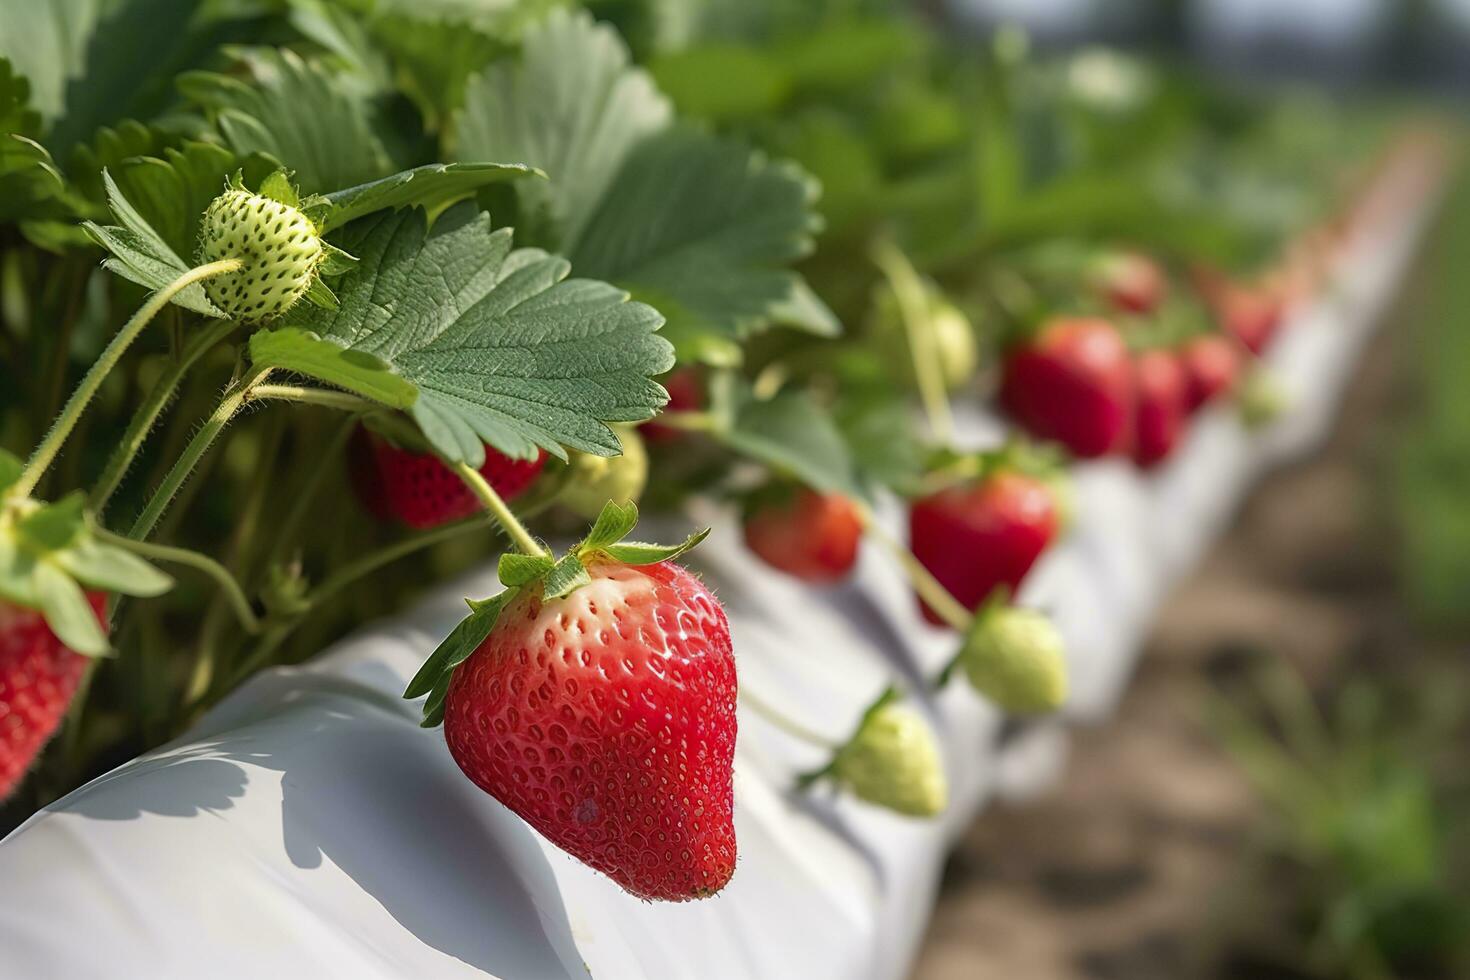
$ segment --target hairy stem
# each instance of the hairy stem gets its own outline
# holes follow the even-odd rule
[[[144,511],[134,523],[127,536],[133,540],[143,540],[147,538],[173,499],[219,434],[229,423],[247,399],[253,385],[269,375],[270,368],[255,369],[230,385],[215,410],[195,434],[151,498]]]
[[[739,701],[773,726],[796,739],[816,747],[834,752],[839,747],[835,742],[803,726],[769,704],[749,690],[748,686],[742,686],[738,693]]]
[[[33,491],[107,375],[115,366],[127,349],[162,308],[177,294],[194,283],[239,269],[242,263],[237,259],[226,259],[193,268],[165,287],[153,293],[115,336],[84,377],[63,408],[45,438],[32,455],[21,475],[9,490],[10,496],[26,497]]]
[[[90,505],[97,514],[102,512],[149,435],[158,418],[173,396],[184,376],[200,358],[235,329],[234,321],[221,319],[212,321],[182,350],[180,357],[152,388],[142,406],[138,409],[90,495]]]
[[[241,626],[252,635],[259,634],[262,625],[243,589],[231,573],[222,565],[209,556],[188,549],[138,541],[98,528],[94,532],[99,539],[121,547],[150,560],[183,565],[205,574],[213,580],[226,598]]]
[[[271,384],[261,384],[255,386],[250,396],[251,400],[270,399],[317,405],[360,414],[380,409],[381,405],[362,397],[345,392],[300,386]]]
[[[548,552],[534,539],[500,496],[476,469],[463,462],[453,465],[456,472],[505,531],[517,548],[525,554],[535,556],[547,556]]]

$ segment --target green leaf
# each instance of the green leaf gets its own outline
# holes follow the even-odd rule
[[[87,656],[101,656],[109,650],[108,642],[82,589],[71,577],[59,568],[44,561],[36,564],[32,575],[37,603],[50,629],[69,649]]]
[[[619,167],[641,139],[668,126],[672,109],[645,72],[631,65],[627,49],[613,28],[596,24],[586,12],[556,11],[526,33],[519,63],[497,64],[469,83],[463,106],[452,121],[451,153],[458,160],[518,160],[547,172],[551,182],[518,185],[522,214],[516,230],[522,241],[532,241],[564,252],[580,239],[584,226],[607,195]]]
[[[0,222],[15,222],[26,220],[65,218],[72,214],[73,208],[66,199],[67,184],[48,152],[38,143],[24,135],[0,133]]]
[[[671,546],[637,542],[624,542],[608,546],[600,550],[615,560],[628,565],[640,566],[653,564],[677,558],[698,545],[708,536],[710,530],[706,528],[693,534],[682,543]]]
[[[661,53],[650,64],[649,69],[661,90],[671,98],[682,114],[716,122],[751,119],[774,113],[786,99],[791,89],[791,76],[764,51],[747,45],[713,42]]]
[[[525,586],[543,577],[553,569],[555,562],[548,555],[528,555],[516,552],[508,552],[501,555],[498,564],[498,575],[502,584],[509,588]]]
[[[424,706],[423,727],[435,727],[442,719],[443,703],[454,669],[470,657],[489,635],[504,608],[519,592],[515,589],[507,589],[488,600],[470,603],[472,611],[435,650],[410,682],[403,695],[405,700],[430,695]]]
[[[773,162],[737,143],[687,129],[675,129],[644,141],[628,158],[582,235],[569,245],[568,256],[579,273],[612,281],[658,304],[672,324],[739,338],[768,325],[778,312],[788,313],[803,307],[800,277],[786,266],[810,253],[820,222],[812,208],[817,192],[814,182],[793,165]]]
[[[322,231],[330,231],[360,217],[381,209],[419,206],[434,214],[456,200],[472,195],[483,187],[528,176],[545,176],[526,164],[479,163],[427,164],[364,184],[326,194],[330,207],[323,218]]]
[[[101,226],[91,222],[85,224],[88,235],[111,255],[103,265],[113,273],[150,289],[159,289],[168,285],[190,269],[123,195],[109,173],[104,171],[103,180],[111,209],[120,226]],[[175,295],[172,302],[183,307],[208,316],[221,316],[221,312],[206,297],[201,284],[195,282]]]
[[[64,111],[68,80],[81,74],[88,43],[102,14],[103,5],[96,0],[49,0],[45,2],[13,2],[0,4],[0,54],[30,81],[32,104],[46,122],[54,121]]]
[[[566,280],[568,262],[535,249],[513,249],[510,229],[491,230],[488,217],[466,201],[447,211],[430,230],[421,208],[377,212],[342,229],[338,243],[361,258],[357,269],[338,280],[339,310],[330,312],[300,305],[287,314],[288,325],[311,331],[346,350],[374,354],[420,392],[409,411],[431,446],[448,461],[482,465],[485,443],[514,458],[530,458],[538,447],[564,457],[565,446],[600,455],[617,455],[621,444],[605,423],[648,419],[668,398],[652,378],[673,366],[669,345],[655,333],[662,321],[658,313],[607,284],[582,279]],[[270,362],[335,384],[341,381],[315,373],[318,365],[279,358]]]
[[[238,172],[250,186],[256,186],[277,164],[259,155],[243,157],[215,144],[187,141],[178,147],[167,147],[157,156],[142,156],[123,160],[112,173],[118,190],[133,206],[137,214],[175,254],[186,260],[194,255],[198,246],[198,231],[202,215],[210,203],[223,189],[227,178]]]
[[[55,563],[80,583],[93,588],[132,596],[149,597],[160,595],[172,589],[173,579],[134,554],[119,547],[102,543],[87,536],[54,556]]]
[[[610,500],[604,506],[593,526],[576,550],[593,551],[603,549],[620,541],[635,528],[639,517],[638,507],[632,501],[622,505]]]
[[[420,394],[417,386],[395,373],[391,364],[369,351],[349,349],[309,331],[295,328],[280,328],[259,331],[251,336],[249,343],[251,361],[255,366],[278,368],[298,372],[396,409],[405,410],[414,404]]]
[[[716,434],[730,447],[798,480],[819,491],[858,496],[853,463],[845,441],[828,413],[804,391],[786,391],[766,401],[745,397],[739,405],[732,425],[728,430]]]
[[[292,168],[296,180],[306,192],[319,192],[366,183],[392,171],[389,153],[375,125],[372,106],[363,94],[354,90],[342,75],[286,49],[230,49],[248,73],[250,79],[209,72],[188,72],[179,78],[179,88],[187,98],[210,111],[226,144],[240,156],[258,152]]]
[[[0,495],[18,480],[24,469],[24,462],[18,457],[0,447]]]
[[[483,32],[461,22],[424,19],[420,16],[387,15],[374,18],[370,26],[376,45],[391,55],[397,70],[397,84],[418,108],[428,129],[436,132],[448,117],[463,104],[469,79],[496,57],[507,52],[508,44],[502,37]]]
[[[560,559],[546,576],[542,584],[543,598],[548,601],[558,599],[590,583],[591,579],[579,555],[573,552]]]

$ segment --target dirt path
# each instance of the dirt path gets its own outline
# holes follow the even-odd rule
[[[1202,725],[1203,690],[1222,675],[1237,673],[1259,655],[1284,655],[1318,681],[1386,644],[1403,628],[1394,595],[1392,544],[1385,515],[1387,427],[1397,399],[1394,358],[1403,336],[1392,327],[1379,335],[1364,360],[1333,441],[1319,456],[1269,478],[1256,490],[1232,530],[1162,612],[1131,688],[1113,720],[1076,738],[1064,783],[1026,805],[1000,806],[982,815],[950,861],[935,916],[914,976],[917,980],[1115,980],[1179,980],[1206,975],[1201,952],[1230,891],[1238,855],[1251,825],[1255,803],[1245,782]]]

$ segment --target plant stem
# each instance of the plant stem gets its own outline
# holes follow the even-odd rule
[[[418,551],[470,532],[495,529],[493,524],[478,516],[436,528],[399,541],[343,565],[313,590],[303,601],[307,610],[316,608],[337,593],[384,566]],[[300,616],[269,628],[256,646],[230,675],[222,690],[228,690],[268,662],[271,655],[290,635],[305,616],[304,612]]]
[[[748,687],[742,686],[738,693],[739,701],[773,726],[794,738],[810,745],[830,751],[835,751],[839,746],[831,740],[804,727],[751,692]]]
[[[201,357],[232,332],[236,325],[233,321],[221,319],[213,321],[184,348],[180,357],[151,389],[143,405],[138,409],[90,495],[90,504],[94,512],[101,513],[120,483],[166,405],[171,401],[183,377]]]
[[[271,399],[318,405],[360,414],[382,408],[379,404],[362,397],[345,392],[300,386],[269,384],[259,384],[254,387],[250,395],[251,400]]]
[[[252,371],[230,385],[216,409],[190,441],[126,536],[133,540],[143,540],[147,538],[173,499],[220,432],[225,428],[246,400],[253,385],[269,374],[270,368],[260,368]]]
[[[297,539],[298,532],[310,509],[323,482],[333,471],[332,464],[341,453],[358,425],[361,417],[357,414],[352,414],[343,420],[326,445],[319,450],[316,455],[319,465],[310,467],[305,481],[294,495],[290,509],[278,526],[275,543],[267,557],[265,567],[267,571],[284,560],[288,550]]]
[[[927,290],[909,260],[895,245],[885,239],[874,243],[871,256],[887,278],[897,301],[914,368],[915,378],[933,437],[947,446],[953,438],[953,420],[943,375],[940,352],[934,342]]]
[[[234,577],[223,565],[206,555],[188,549],[138,541],[98,528],[93,532],[99,539],[118,546],[151,560],[183,565],[199,571],[213,579],[231,606],[242,627],[252,635],[259,634],[262,625],[243,589]]]
[[[963,634],[968,633],[974,623],[974,614],[961,603],[940,583],[908,548],[888,534],[868,508],[862,507],[861,511],[866,531],[899,562],[914,589],[929,607],[952,628]]]
[[[453,465],[456,472],[505,531],[517,548],[525,554],[535,556],[549,556],[549,552],[534,539],[500,496],[476,469],[461,461]]]
[[[58,452],[102,382],[127,349],[158,312],[177,294],[194,283],[239,269],[243,263],[237,259],[225,259],[190,269],[167,286],[153,293],[115,336],[84,377],[56,419],[46,437],[32,455],[21,475],[8,491],[11,496],[24,497],[31,493]]]

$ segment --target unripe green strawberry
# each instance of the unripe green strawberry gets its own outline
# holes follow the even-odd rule
[[[1274,374],[1262,367],[1256,367],[1246,376],[1237,394],[1237,406],[1243,423],[1249,430],[1258,431],[1272,424],[1289,408],[1290,398]]]
[[[931,817],[942,811],[947,803],[947,786],[941,758],[931,729],[916,711],[885,696],[868,711],[852,739],[838,752],[831,769],[831,776],[863,800],[908,816]]]
[[[622,455],[613,457],[603,457],[581,453],[574,454],[571,463],[571,477],[561,497],[561,502],[580,515],[594,521],[608,502],[624,505],[637,502],[646,486],[649,466],[647,450],[641,437],[633,427],[617,426],[616,432],[622,447]]]
[[[238,271],[214,277],[203,282],[207,297],[231,318],[255,322],[267,321],[284,313],[311,288],[325,251],[314,222],[297,208],[234,186],[215,198],[204,214],[200,225],[198,259],[201,264],[232,258],[240,259],[244,264]]]
[[[982,612],[966,641],[958,662],[974,688],[1005,711],[1017,714],[1041,713],[1058,709],[1066,699],[1068,684],[1063,641],[1057,629],[1047,617],[1037,611],[1007,606],[999,606]]]

